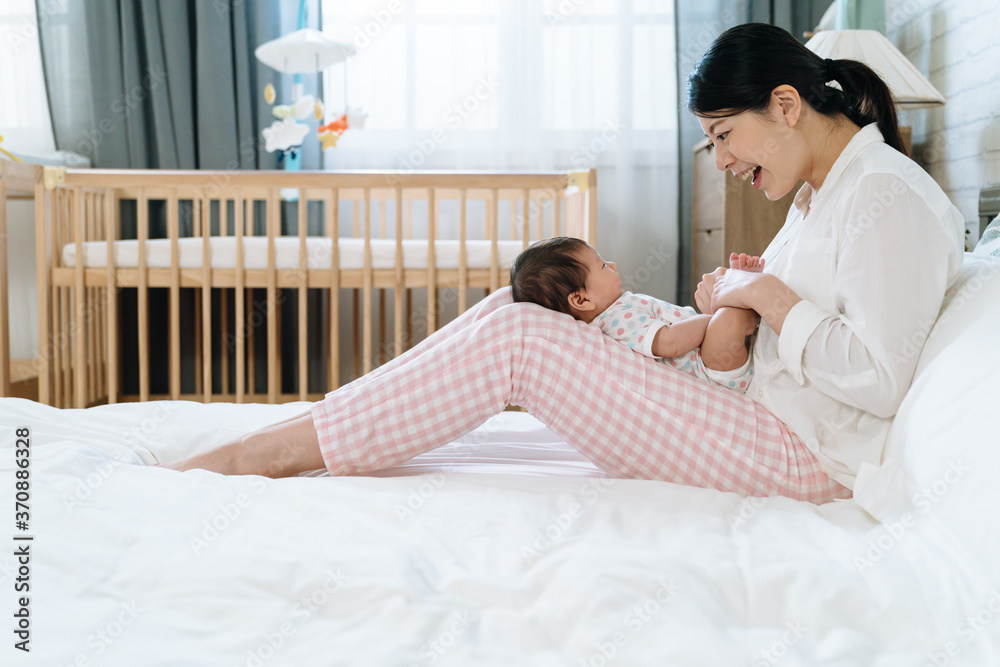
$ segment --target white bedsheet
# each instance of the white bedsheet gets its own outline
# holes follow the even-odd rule
[[[220,269],[234,268],[236,264],[236,239],[232,237],[210,237],[211,268]],[[294,269],[299,267],[300,250],[298,237],[280,237],[275,239],[275,260],[277,269]],[[338,240],[340,269],[361,269],[364,265],[364,239],[342,238]],[[332,252],[332,240],[321,237],[307,237],[307,265],[309,269],[329,269]],[[267,238],[246,236],[243,241],[245,269],[267,269]],[[180,238],[178,242],[179,268],[201,268],[203,259],[203,240],[199,238]],[[404,269],[420,269],[428,267],[428,241],[415,239],[402,241]],[[167,238],[146,241],[146,259],[148,268],[169,268],[171,264],[171,245]],[[373,239],[371,245],[373,269],[395,268],[396,242],[391,239]],[[458,269],[460,242],[455,240],[435,240],[435,265],[441,269]],[[491,241],[469,239],[466,243],[468,268],[490,268],[492,255]],[[114,263],[120,267],[137,267],[139,254],[138,240],[114,241]],[[83,244],[84,265],[90,268],[107,266],[107,242],[88,242]],[[498,241],[499,268],[509,269],[524,244],[520,241]],[[76,244],[66,244],[62,250],[63,266],[76,267]]]
[[[303,406],[155,403],[60,411],[18,399],[0,399],[0,497],[6,498],[0,576],[0,611],[10,627],[14,606],[13,509],[14,427],[31,427],[31,630],[31,654],[15,651],[9,628],[0,651],[2,665],[194,665],[270,667],[276,665],[926,665],[938,654],[952,664],[995,665],[1000,613],[966,641],[962,623],[991,604],[991,589],[935,521],[922,521],[893,538],[893,527],[878,525],[849,500],[818,507],[781,498],[744,500],[729,494],[652,481],[599,479],[594,469],[528,415],[508,413],[450,449],[424,459],[423,476],[413,477],[418,461],[397,471],[399,477],[297,478],[227,477],[204,471],[176,472],[142,465],[212,447],[243,431],[296,414]],[[944,653],[950,640],[959,651],[960,660]],[[487,455],[506,459],[499,467],[482,461]]]

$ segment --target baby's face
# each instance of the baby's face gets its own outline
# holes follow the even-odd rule
[[[617,300],[623,293],[621,281],[614,262],[606,262],[593,247],[588,247],[581,260],[588,268],[586,287],[587,295],[596,304],[595,316],[603,312]]]

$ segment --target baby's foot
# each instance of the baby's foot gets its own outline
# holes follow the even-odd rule
[[[765,260],[756,256],[750,256],[744,253],[737,254],[735,252],[730,255],[730,268],[733,269],[760,273],[763,269]]]

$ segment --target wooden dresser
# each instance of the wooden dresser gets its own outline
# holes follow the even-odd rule
[[[801,183],[779,201],[770,201],[763,192],[753,188],[750,182],[738,181],[730,171],[721,172],[716,168],[714,151],[707,138],[694,146],[694,162],[692,212],[691,284],[693,293],[705,273],[709,273],[719,266],[727,266],[730,253],[735,251],[759,256],[783,224],[795,194]]]

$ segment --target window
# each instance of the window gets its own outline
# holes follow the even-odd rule
[[[584,138],[623,129],[651,134],[636,145],[662,144],[661,151],[675,141],[677,107],[675,46],[672,3],[660,0],[527,0],[520,2],[493,0],[372,0],[350,3],[322,0],[322,29],[334,39],[354,45],[359,52],[344,65],[335,65],[324,72],[324,94],[329,117],[342,112],[345,98],[350,106],[363,108],[369,115],[363,131],[342,141],[347,155],[353,147],[405,151],[425,135],[442,137],[440,152],[538,152],[539,148],[564,151],[563,163]],[[399,164],[368,165],[394,168]]]
[[[324,151],[324,167],[335,169],[438,169],[529,170],[598,169],[600,250],[625,266],[642,267],[651,250],[676,257],[678,232],[677,65],[673,0],[321,0],[322,27],[334,39],[355,45],[359,52],[347,61],[347,102],[369,113],[365,129],[346,132],[334,148]],[[344,65],[337,64],[323,74],[328,117],[341,113],[344,105]],[[675,292],[676,266],[668,262],[644,288],[668,296]]]
[[[0,99],[5,100],[0,107],[0,133],[4,138],[3,147],[11,151],[37,154],[51,152],[55,150],[41,64],[34,0],[5,0],[0,6],[0,66]]]

